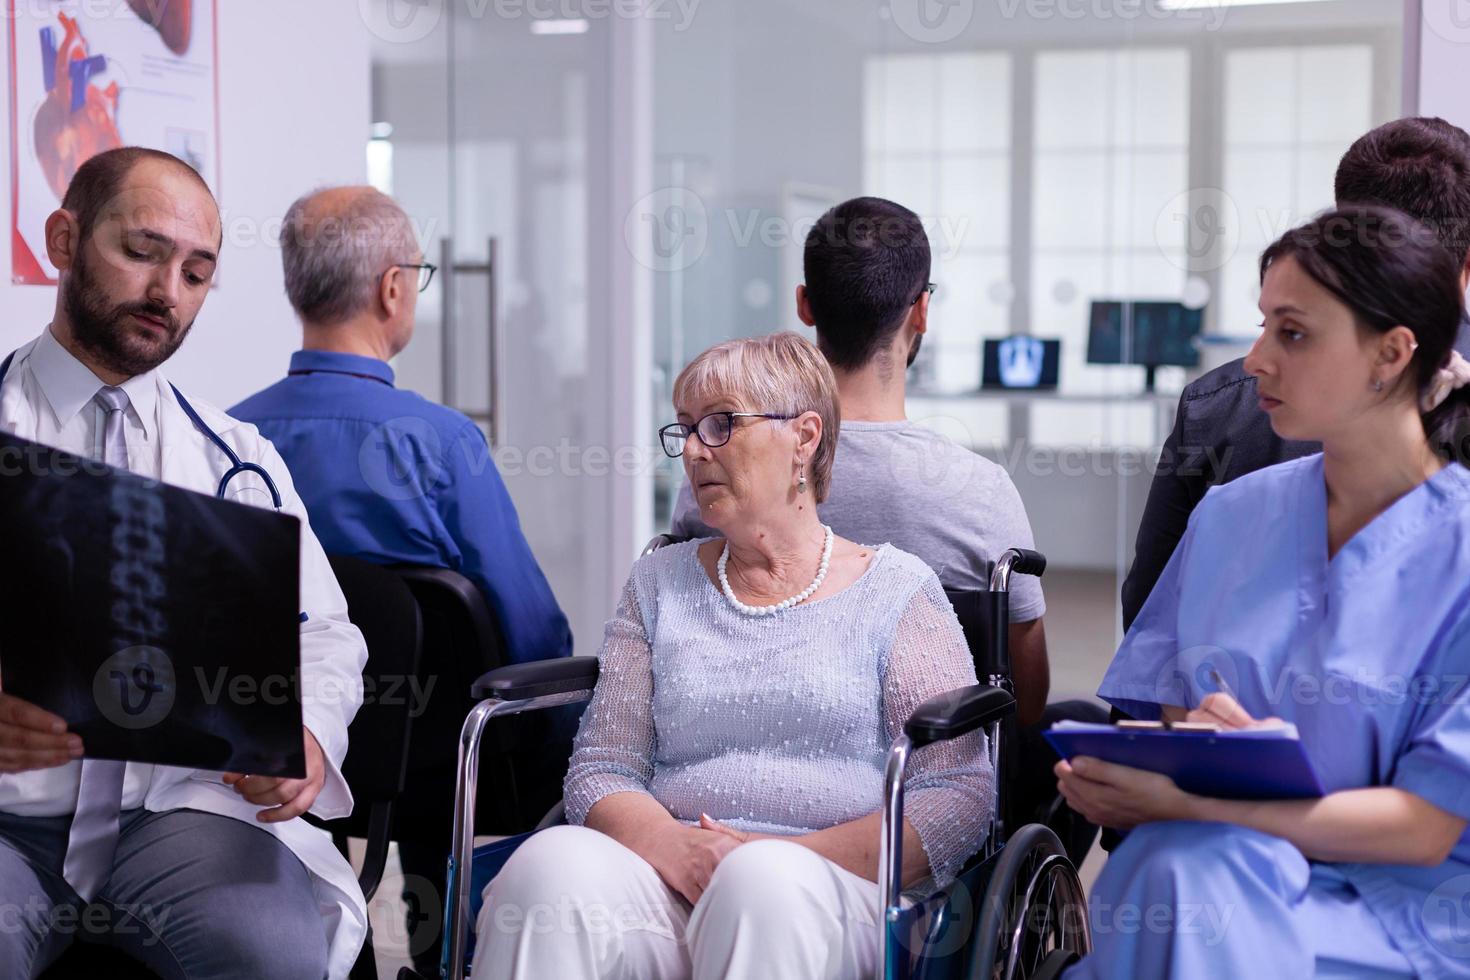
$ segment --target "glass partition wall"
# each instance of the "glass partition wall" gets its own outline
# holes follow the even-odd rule
[[[394,1],[379,11],[373,69],[375,127],[368,157],[374,178],[401,201],[417,223],[427,259],[441,268],[420,302],[414,342],[394,361],[399,384],[465,412],[483,427],[531,545],[572,625],[578,654],[594,654],[630,564],[652,529],[651,482],[655,441],[647,413],[651,316],[645,304],[652,272],[624,242],[623,217],[648,189],[647,132],[650,22],[588,7],[588,17],[551,16],[536,6],[453,1],[411,5]]]

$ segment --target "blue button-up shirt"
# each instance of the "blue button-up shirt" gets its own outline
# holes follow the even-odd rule
[[[450,568],[470,578],[487,597],[498,617],[513,663],[571,655],[570,628],[522,533],[515,508],[498,473],[482,431],[465,415],[394,387],[394,371],[382,360],[344,353],[304,350],[293,354],[288,377],[233,407],[229,414],[256,425],[283,456],[309,513],[311,525],[326,550],[381,564],[407,563]]]

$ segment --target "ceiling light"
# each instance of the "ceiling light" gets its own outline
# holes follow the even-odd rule
[[[553,19],[539,19],[531,21],[531,32],[536,35],[561,35],[584,34],[589,30],[589,21],[584,18],[557,18]]]

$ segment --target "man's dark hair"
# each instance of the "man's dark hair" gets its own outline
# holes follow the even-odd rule
[[[1385,207],[1401,211],[1431,229],[1461,268],[1470,252],[1470,134],[1438,117],[1410,117],[1389,122],[1368,132],[1353,143],[1342,158],[1337,170],[1334,187],[1338,208],[1357,205]]]
[[[182,171],[193,177],[204,190],[213,196],[206,183],[196,170],[186,162],[166,152],[144,147],[124,147],[103,152],[91,157],[80,166],[72,179],[62,202],[62,207],[76,215],[80,228],[81,241],[86,241],[91,235],[100,218],[103,207],[116,196],[133,167],[147,159],[174,164]]]
[[[886,347],[929,280],[931,259],[929,242],[919,217],[910,210],[883,198],[863,197],[847,201],[827,211],[816,223],[805,240],[804,271],[807,299],[816,325],[818,345],[834,369],[853,370],[865,366],[878,351]]]

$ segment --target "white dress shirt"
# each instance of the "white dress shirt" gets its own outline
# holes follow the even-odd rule
[[[366,650],[361,634],[349,621],[345,600],[283,460],[257,430],[200,400],[190,399],[203,422],[244,461],[256,463],[268,471],[282,498],[281,512],[301,520],[300,593],[305,620],[300,626],[300,690],[304,723],[323,750],[326,781],[309,812],[326,820],[350,814],[353,800],[339,769],[347,751],[347,728],[360,705]],[[161,812],[185,807],[235,818],[277,836],[310,871],[329,943],[329,977],[346,977],[366,936],[366,903],[351,868],[326,835],[299,818],[265,825],[254,818],[263,807],[250,803],[221,781],[221,773],[128,763],[125,772],[123,807]],[[99,456],[105,419],[92,399],[103,383],[57,341],[48,328],[38,339],[16,351],[0,391],[0,430],[80,455]],[[140,475],[213,496],[231,462],[194,424],[159,370],[132,378],[120,386],[130,398],[125,423],[131,469]],[[24,816],[74,813],[80,778],[80,762],[45,770],[0,776],[0,810]],[[227,499],[255,506],[273,506],[264,482],[247,473],[229,484]]]

